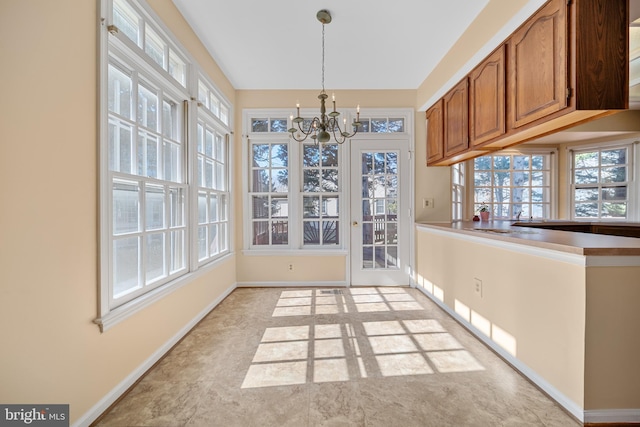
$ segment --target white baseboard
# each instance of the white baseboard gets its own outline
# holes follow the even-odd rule
[[[238,282],[236,287],[293,287],[291,288],[300,287],[347,287],[348,285],[346,281],[324,281],[322,282],[306,281],[284,282],[282,281],[259,281],[254,282]]]
[[[608,410],[588,410],[584,411],[584,415],[585,423],[640,423],[640,409],[614,409]]]
[[[154,353],[97,403],[74,423],[71,427],[87,427],[101,415],[105,411],[142,376],[156,363],[177,343],[199,322],[234,290],[238,286],[234,284],[199,313],[176,334],[167,341],[164,345],[157,349]]]
[[[436,298],[420,286],[414,286],[419,290],[477,337],[479,339],[535,384],[572,415],[581,422],[584,422],[585,413],[582,407],[563,394],[521,361],[508,353],[496,344],[479,330],[459,315],[448,306]]]

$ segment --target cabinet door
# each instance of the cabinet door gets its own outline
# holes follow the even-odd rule
[[[431,164],[443,158],[444,138],[444,130],[443,125],[444,121],[443,110],[443,101],[441,98],[439,101],[426,111],[427,129],[427,165]]]
[[[565,108],[567,104],[567,82],[568,78],[567,61],[567,0],[551,0],[512,35],[509,44],[509,107],[510,127],[517,128]]]
[[[491,55],[470,74],[469,105],[469,127],[471,146],[477,146],[505,133],[505,65],[505,49],[504,44]]]
[[[469,148],[468,127],[468,79],[466,78],[456,86],[443,97],[444,105],[444,136],[445,156],[451,156],[463,152]]]

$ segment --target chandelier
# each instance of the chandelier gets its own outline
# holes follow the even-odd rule
[[[320,117],[315,117],[305,123],[305,119],[300,116],[300,103],[296,104],[297,114],[295,118],[291,115],[292,126],[288,131],[293,139],[299,142],[303,142],[309,137],[317,143],[324,143],[329,141],[332,133],[335,140],[338,144],[342,144],[348,139],[356,135],[358,128],[361,124],[359,120],[359,104],[356,109],[356,120],[352,122],[353,129],[353,133],[346,132],[346,117],[343,122],[344,132],[340,127],[338,119],[341,113],[336,110],[335,95],[332,95],[333,110],[327,114],[326,111],[326,101],[328,97],[325,91],[325,25],[331,22],[331,14],[326,10],[321,10],[317,12],[316,18],[322,23],[322,90],[318,96],[320,100]]]

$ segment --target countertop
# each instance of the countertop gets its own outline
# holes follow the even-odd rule
[[[554,230],[531,227],[513,226],[514,221],[507,221],[494,220],[486,222],[467,221],[450,223],[420,222],[416,223],[417,228],[433,229],[519,244],[587,256],[640,256],[640,238],[626,237],[586,233]]]

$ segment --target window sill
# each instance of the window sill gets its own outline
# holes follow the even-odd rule
[[[234,254],[230,253],[204,266],[193,272],[188,273],[178,278],[142,295],[135,299],[113,309],[102,316],[93,320],[93,323],[98,325],[102,333],[138,312],[168,295],[214,269]]]

